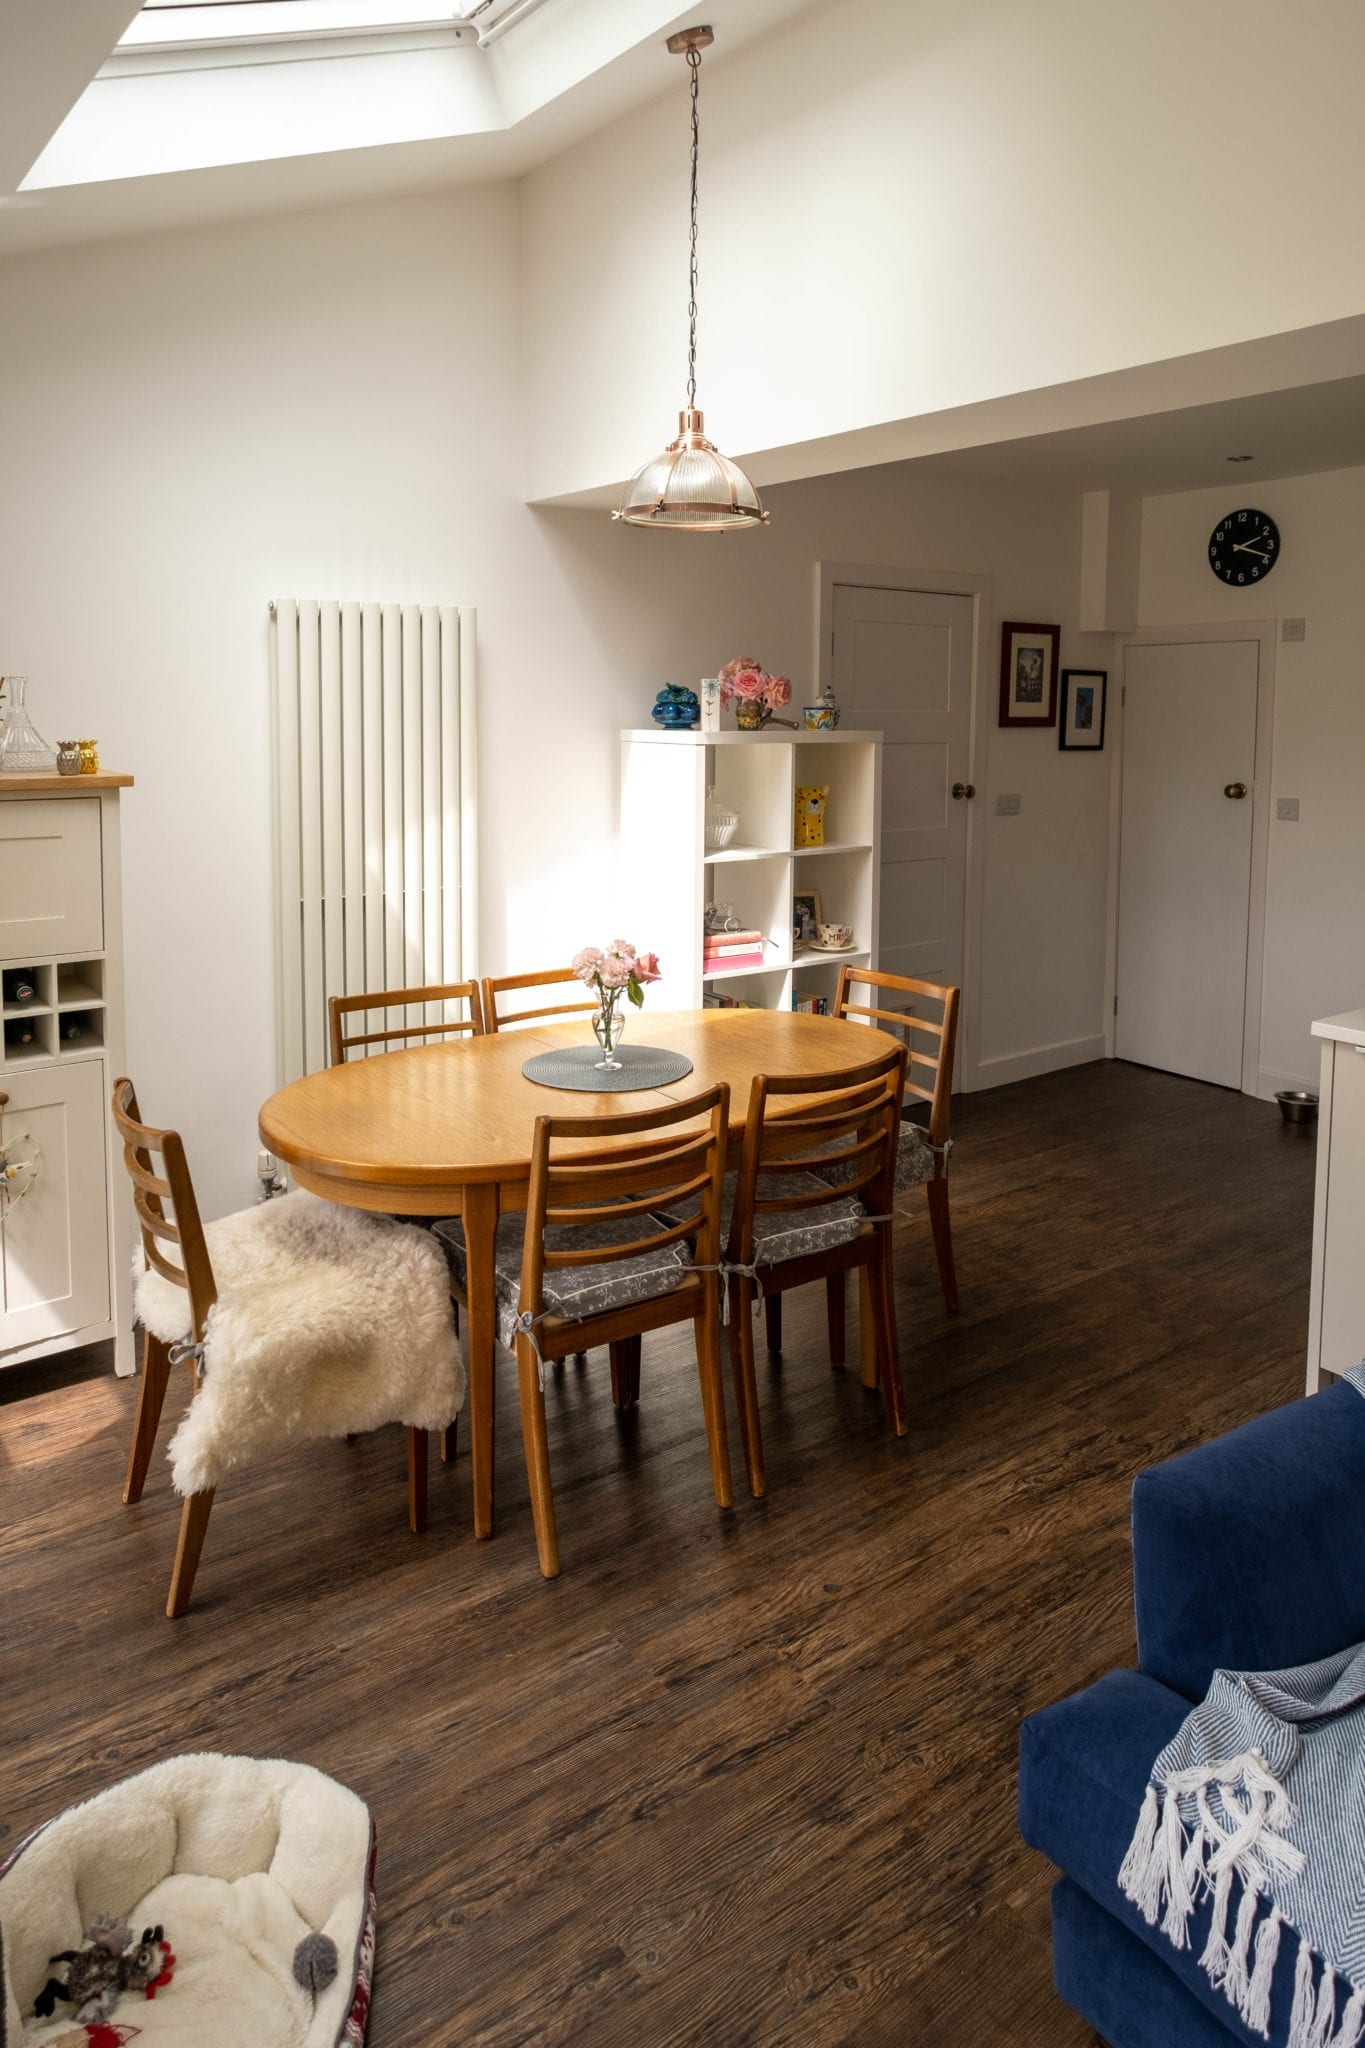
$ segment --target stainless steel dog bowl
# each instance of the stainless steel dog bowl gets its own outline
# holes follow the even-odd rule
[[[1282,1118],[1286,1123],[1306,1124],[1314,1122],[1318,1117],[1319,1098],[1316,1093],[1306,1090],[1277,1091],[1275,1098],[1279,1105]]]

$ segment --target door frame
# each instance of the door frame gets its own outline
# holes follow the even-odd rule
[[[969,683],[968,732],[968,780],[983,789],[985,736],[981,714],[983,659],[994,641],[995,613],[993,578],[986,573],[962,573],[816,560],[815,671],[818,692],[831,683],[835,586],[850,585],[935,595],[964,596],[972,601],[972,636]],[[994,1083],[994,1077],[981,1078],[974,1049],[979,1042],[980,979],[975,970],[979,959],[984,896],[984,856],[986,804],[969,806],[964,884],[962,993],[954,1084],[954,1092],[969,1092]]]
[[[1271,1100],[1276,1085],[1287,1085],[1278,1077],[1261,1075],[1260,1062],[1270,810],[1273,773],[1276,619],[1233,620],[1224,622],[1147,628],[1115,636],[1120,688],[1118,704],[1108,708],[1114,737],[1110,768],[1110,819],[1104,1007],[1106,1057],[1114,1058],[1117,987],[1117,956],[1122,818],[1122,783],[1127,651],[1130,647],[1252,641],[1258,645],[1255,773],[1251,791],[1253,807],[1241,1078],[1241,1092]]]

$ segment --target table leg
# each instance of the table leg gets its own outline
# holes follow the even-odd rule
[[[499,1193],[496,1183],[472,1183],[463,1188],[461,1211],[466,1245],[468,1346],[469,1350],[469,1413],[474,1506],[474,1531],[476,1538],[489,1538],[493,1532],[494,1456],[495,1438],[494,1366],[496,1338],[494,1263]]]

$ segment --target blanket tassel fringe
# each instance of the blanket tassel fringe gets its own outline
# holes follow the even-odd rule
[[[1189,1923],[1204,1896],[1212,1899],[1211,1922],[1199,1965],[1252,2032],[1269,2039],[1272,1985],[1285,1931],[1295,1931],[1268,1894],[1274,1875],[1299,1875],[1306,1863],[1302,1853],[1276,1831],[1293,1818],[1293,1806],[1256,1751],[1206,1769],[1170,1773],[1162,1787],[1149,1784],[1131,1843],[1118,1872],[1119,1887],[1150,1926],[1158,1925],[1177,1951],[1190,1947]],[[1365,2042],[1365,1989],[1354,1989],[1300,1936],[1286,2048],[1361,2048]],[[1181,1798],[1194,1801],[1199,1818],[1192,1830],[1181,1815]],[[1233,1878],[1242,1888],[1231,1936],[1229,1929]],[[1348,1994],[1339,2023],[1336,2016],[1342,1994]]]

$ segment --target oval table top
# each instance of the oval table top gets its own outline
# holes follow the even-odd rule
[[[606,1117],[681,1100],[723,1080],[731,1085],[731,1138],[742,1136],[750,1084],[756,1073],[813,1075],[852,1067],[871,1057],[878,1034],[866,1025],[801,1013],[735,1009],[630,1014],[630,1040],[668,1047],[692,1059],[692,1073],[659,1089],[594,1093],[559,1090],[526,1080],[521,1065],[538,1050],[585,1043],[586,1019],[439,1041],[328,1068],[289,1084],[267,1100],[258,1120],[262,1141],[313,1191],[354,1206],[440,1214],[439,1194],[463,1185],[528,1179],[534,1120],[545,1114]]]

